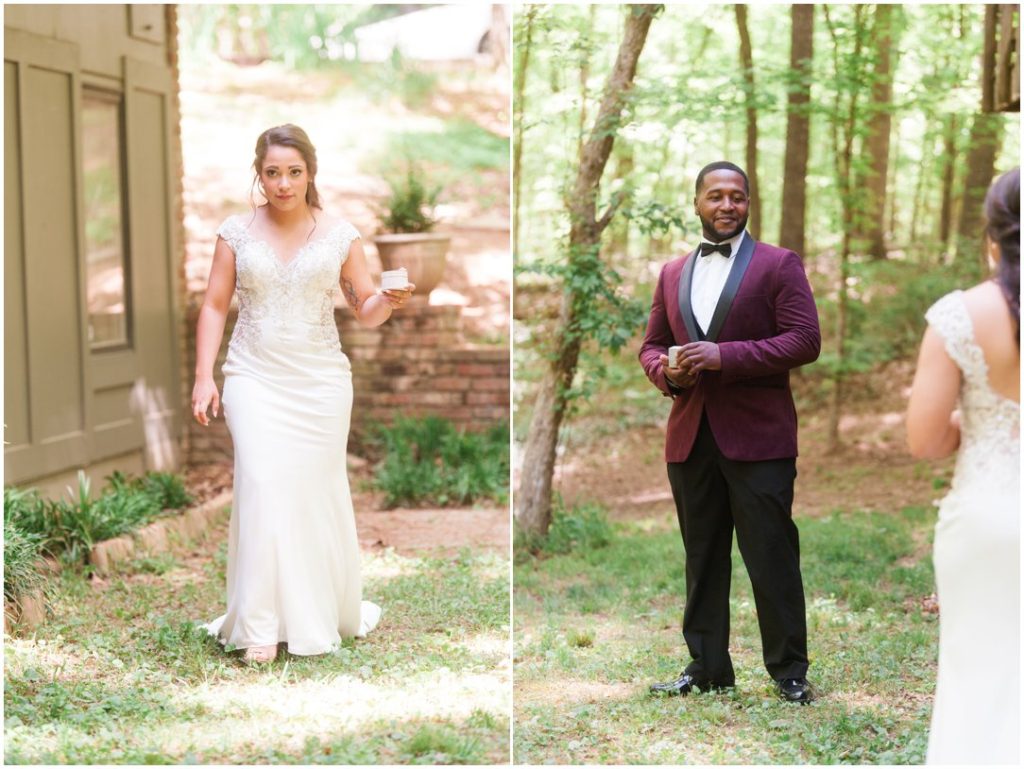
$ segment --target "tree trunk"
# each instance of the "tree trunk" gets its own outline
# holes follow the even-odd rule
[[[577,135],[577,160],[582,157],[583,147],[585,138],[588,104],[588,84],[590,73],[590,60],[593,34],[595,29],[596,5],[590,5],[589,9],[587,33],[581,41],[581,55],[579,71],[580,105]]]
[[[958,128],[956,114],[948,116],[943,127],[943,167],[941,191],[941,201],[938,234],[940,249],[944,251],[949,241],[951,227],[953,196],[953,183],[956,166],[956,159],[957,148],[956,135]]]
[[[608,252],[623,262],[628,261],[629,253],[630,221],[628,217],[622,217],[617,219],[610,225],[607,242]],[[635,157],[632,145],[627,141],[620,139],[614,146],[613,152],[614,170],[614,178],[624,180],[629,179],[633,174],[635,167]],[[621,200],[621,205],[628,209],[633,201],[632,191],[627,186]]]
[[[779,242],[780,247],[792,250],[803,256],[805,249],[806,179],[809,147],[809,115],[807,109],[809,103],[813,54],[813,36],[814,6],[810,4],[792,4],[790,68],[796,81],[790,88],[788,97],[786,142]]]
[[[513,96],[513,126],[514,132],[512,169],[513,201],[512,241],[514,254],[518,253],[521,245],[519,240],[521,164],[523,145],[525,97],[525,85],[531,50],[533,27],[538,8],[536,5],[530,5],[527,10],[524,19],[524,40],[517,50]]]
[[[848,319],[848,290],[849,263],[857,200],[854,189],[852,168],[853,158],[853,145],[858,119],[857,106],[861,79],[860,64],[863,34],[862,29],[862,5],[856,5],[853,10],[855,43],[852,58],[853,76],[848,79],[853,83],[844,122],[840,124],[842,112],[842,91],[837,88],[832,120],[835,168],[842,210],[842,239],[838,287],[836,344],[837,358],[833,378],[833,394],[829,418],[829,453],[837,452],[841,447],[840,424],[845,375],[846,331]],[[833,44],[833,55],[836,79],[840,82],[839,39],[830,17],[828,4],[823,9]]]
[[[916,168],[917,173],[910,227],[910,243],[915,247],[918,243],[919,224],[924,217],[927,192],[926,180],[931,178],[934,152],[934,131],[927,123],[922,143],[921,158]],[[931,119],[926,116],[926,121]]]
[[[740,40],[740,56],[745,86],[746,114],[746,171],[750,184],[750,211],[748,228],[752,237],[756,240],[760,238],[760,225],[762,216],[759,204],[759,188],[757,176],[757,140],[758,136],[754,78],[753,72],[752,49],[747,26],[747,6],[743,4],[735,4],[735,11]]]
[[[868,169],[866,175],[857,186],[864,194],[863,212],[860,218],[859,235],[865,239],[867,252],[875,259],[886,259],[885,232],[885,215],[892,104],[892,73],[895,67],[891,59],[891,52],[894,48],[894,13],[899,11],[894,5],[876,4],[874,30],[876,57],[872,80],[871,104],[867,124],[867,134],[865,142]]]
[[[889,176],[890,180],[887,195],[889,208],[888,221],[888,231],[895,239],[898,226],[898,217],[897,202],[899,198],[897,182],[900,178],[902,162],[900,132],[900,123],[897,122],[891,148],[890,167],[892,172]]]
[[[986,270],[986,259],[981,245],[984,228],[983,204],[985,195],[995,173],[995,164],[1002,135],[1003,119],[1000,113],[978,113],[975,117],[971,128],[969,149],[965,165],[966,173],[957,237],[956,259],[960,263],[974,268],[976,276],[980,277]]]
[[[564,287],[559,322],[553,334],[555,350],[539,386],[522,462],[519,487],[515,497],[515,517],[520,530],[532,536],[545,536],[551,523],[551,490],[559,431],[568,405],[567,395],[575,374],[582,340],[574,309],[579,299],[571,283]],[[599,109],[583,149],[572,192],[565,201],[570,218],[569,266],[599,246],[601,234],[615,213],[615,207],[610,207],[598,218],[596,208],[600,182],[610,154],[652,20],[662,7],[654,5],[636,5],[629,8],[616,61],[606,83]]]

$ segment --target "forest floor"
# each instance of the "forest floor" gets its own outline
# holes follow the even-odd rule
[[[777,701],[760,658],[760,641],[748,576],[734,548],[731,650],[737,672],[737,689],[727,693],[658,700],[647,693],[651,682],[674,679],[688,660],[680,629],[684,601],[684,555],[663,462],[663,409],[637,419],[624,419],[609,395],[605,417],[599,407],[581,415],[558,466],[557,487],[569,516],[576,506],[598,503],[612,525],[608,544],[585,544],[566,554],[516,558],[514,606],[514,754],[516,763],[922,763],[935,677],[937,631],[930,546],[937,499],[948,485],[953,462],[919,463],[906,455],[904,417],[911,367],[896,364],[851,383],[842,421],[843,450],[827,453],[827,405],[808,382],[796,380],[801,446],[794,513],[799,529],[809,628],[810,679],[819,697],[806,709]]]

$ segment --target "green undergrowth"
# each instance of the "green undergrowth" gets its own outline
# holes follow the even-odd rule
[[[798,520],[809,632],[810,679],[820,696],[807,708],[778,702],[761,659],[761,644],[750,583],[736,547],[733,553],[730,649],[738,677],[735,691],[664,700],[648,695],[648,685],[678,676],[688,659],[680,629],[684,600],[684,553],[674,515],[668,505],[648,518],[614,523],[606,544],[576,546],[568,552],[517,556],[515,584],[515,763],[713,763],[888,763],[923,763],[935,673],[937,616],[922,611],[922,603],[933,591],[930,539],[935,517],[931,509],[912,507],[889,513],[842,511],[823,518]]]
[[[445,122],[438,131],[406,131],[393,135],[389,147],[389,157],[411,157],[421,162],[428,162],[446,167],[454,173],[464,174],[487,170],[501,171],[508,168],[509,139],[498,135],[475,123],[465,119],[456,119]]]
[[[558,497],[553,504],[551,525],[545,536],[532,536],[517,528],[515,541],[516,563],[521,562],[535,555],[547,555],[566,554],[576,549],[592,550],[604,547],[611,541],[612,529],[605,512],[599,505],[592,503],[581,503],[567,510],[562,500]]]
[[[464,551],[454,558],[406,557],[389,552],[363,556],[364,597],[384,607],[382,623],[365,639],[348,639],[332,654],[301,658],[282,651],[271,665],[244,667],[239,652],[227,652],[197,625],[222,612],[226,551],[211,544],[206,558],[182,560],[169,555],[150,565],[141,559],[101,584],[69,569],[55,578],[52,617],[30,638],[5,638],[5,763],[149,763],[308,764],[341,763],[506,763],[508,758],[508,559]]]
[[[89,477],[79,471],[77,488],[68,487],[66,499],[51,500],[41,497],[35,489],[4,488],[5,573],[4,578],[5,598],[26,594],[39,586],[38,561],[44,552],[59,556],[67,563],[83,563],[93,544],[137,529],[168,511],[175,511],[187,507],[192,501],[180,477],[171,473],[151,472],[134,479],[116,471],[106,479],[107,483],[98,495],[93,496]]]
[[[507,503],[509,488],[509,448],[507,423],[500,423],[483,432],[460,431],[448,420],[430,416],[420,419],[397,417],[392,425],[378,428],[374,441],[383,458],[375,469],[374,486],[386,493],[386,506],[435,504],[440,506],[461,505],[484,502],[502,505]]]

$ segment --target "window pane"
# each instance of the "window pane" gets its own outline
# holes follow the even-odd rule
[[[87,292],[90,343],[94,347],[127,344],[127,306],[123,228],[120,111],[118,102],[85,93],[83,97],[82,127],[84,176]]]

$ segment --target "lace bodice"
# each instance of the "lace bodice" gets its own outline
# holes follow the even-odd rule
[[[333,296],[339,282],[341,268],[347,258],[351,243],[361,236],[348,221],[340,221],[322,236],[303,245],[289,262],[284,264],[266,241],[254,238],[248,230],[246,217],[236,215],[226,218],[216,233],[225,240],[235,254],[236,290],[239,300],[239,312],[228,350],[255,352],[268,328],[277,333],[296,335],[331,350],[341,349],[333,314]]]
[[[1019,404],[996,393],[989,384],[988,369],[983,352],[975,340],[972,324],[960,290],[945,295],[926,312],[926,320],[943,338],[946,351],[962,372],[962,380],[959,398],[961,413],[961,440],[953,484],[953,492],[978,484],[980,488],[1014,493],[1019,486]]]

